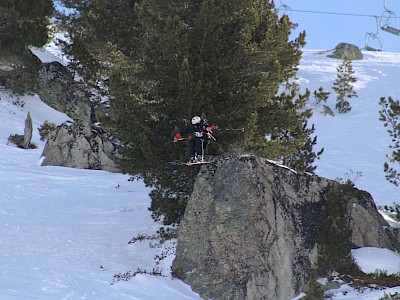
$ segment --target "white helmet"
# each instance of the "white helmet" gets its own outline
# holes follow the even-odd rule
[[[191,121],[193,125],[198,124],[201,122],[201,118],[199,116],[195,116],[191,119],[193,120]]]

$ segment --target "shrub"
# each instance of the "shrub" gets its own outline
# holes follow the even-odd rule
[[[49,122],[46,120],[38,129],[40,135],[40,139],[41,141],[45,141],[48,137],[51,131],[55,130],[56,126],[56,124]]]

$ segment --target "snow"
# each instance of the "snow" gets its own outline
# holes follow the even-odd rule
[[[400,71],[400,53],[387,53],[363,52],[364,59],[352,62],[357,81],[354,85],[358,98],[349,99],[353,110],[346,114],[338,114],[335,110],[335,117],[325,116],[319,113],[315,113],[310,122],[315,124],[318,141],[317,149],[324,148],[325,150],[317,164],[316,174],[331,179],[349,179],[355,182],[356,187],[367,191],[371,194],[378,205],[391,205],[395,202],[400,203],[400,192],[399,188],[388,182],[385,178],[383,167],[385,160],[385,155],[391,153],[391,139],[379,118],[379,101],[381,97],[399,99],[400,93],[400,85],[396,82]],[[332,89],[333,83],[337,75],[336,67],[340,65],[342,61],[329,58],[317,51],[305,51],[299,68],[298,79],[303,89],[308,88],[312,91],[316,90],[321,86],[327,91],[331,92],[328,103],[333,110],[335,106],[335,94]],[[357,176],[360,172],[361,177]]]
[[[366,273],[373,273],[378,270],[385,270],[390,275],[392,274],[397,275],[400,271],[400,254],[394,252],[387,249],[378,248],[370,247],[366,247],[358,249],[352,250],[352,254],[355,260],[362,270]]]
[[[395,295],[400,293],[400,288],[397,287],[393,288],[389,288],[382,290],[374,290],[366,289],[358,291],[347,285],[343,285],[338,289],[326,291],[333,297],[327,298],[333,300],[378,300],[387,295]]]
[[[392,214],[388,212],[381,209],[378,209],[378,210],[384,218],[387,223],[392,227],[396,228],[400,228],[400,223],[394,220],[392,216]]]
[[[0,95],[0,224],[0,296],[1,300],[16,299],[141,299],[201,299],[187,285],[178,280],[173,280],[170,275],[170,266],[174,255],[169,255],[157,265],[154,258],[167,248],[173,248],[174,244],[168,243],[162,246],[150,247],[147,241],[127,244],[133,238],[144,234],[153,235],[161,226],[153,221],[147,208],[150,206],[149,191],[141,181],[128,182],[129,176],[101,171],[83,170],[58,167],[40,167],[41,155],[44,145],[36,129],[46,120],[59,124],[70,118],[52,109],[41,101],[37,95],[18,97],[1,90]],[[39,149],[23,150],[7,144],[7,139],[10,134],[23,134],[24,124],[28,110],[33,120],[34,132],[33,141]],[[149,272],[156,268],[160,269],[164,277],[140,274],[128,281],[114,281],[114,275],[141,270]],[[19,101],[20,106],[12,104]]]
[[[68,65],[68,62],[62,58],[61,53],[57,52],[52,52],[46,50],[48,49],[42,49],[32,46],[31,45],[30,50],[30,51],[35,55],[44,63],[58,62],[59,63],[65,66]],[[52,42],[52,44],[47,48],[57,48],[54,44],[54,42]]]
[[[315,112],[310,123],[315,123],[318,146],[326,149],[317,163],[316,174],[331,179],[348,179],[353,180],[356,186],[371,193],[377,205],[386,205],[390,206],[394,203],[400,203],[400,188],[386,181],[383,169],[386,154],[390,154],[391,139],[386,129],[379,120],[379,101],[381,97],[400,99],[400,87],[397,80],[400,69],[400,53],[370,52],[363,52],[364,59],[360,61],[352,61],[357,81],[354,85],[358,98],[350,99],[352,108],[351,112],[341,115],[335,111],[335,117],[324,116]],[[335,108],[335,99],[332,87],[337,73],[336,69],[343,61],[329,58],[320,51],[309,50],[304,52],[298,74],[298,81],[303,89],[308,88],[312,91],[316,90],[321,86],[327,91],[331,92],[328,102],[331,108]],[[400,255],[387,249],[383,249],[367,247],[351,251],[353,256],[363,272],[372,273],[378,270],[386,271],[390,274],[398,274],[400,270]],[[358,291],[344,284],[340,289],[327,291],[333,295],[332,299],[365,300],[379,299],[386,294],[400,293],[400,287],[374,291],[368,290]],[[399,224],[384,212],[379,210],[391,226],[399,228]]]
[[[0,237],[0,298],[5,300],[48,299],[122,299],[159,300],[201,299],[189,286],[176,279],[172,279],[170,267],[174,256],[175,239],[162,245],[149,245],[148,241],[129,243],[131,239],[140,235],[154,235],[161,225],[152,220],[148,208],[150,204],[149,191],[141,181],[128,181],[129,176],[99,171],[40,166],[42,150],[44,146],[36,129],[46,120],[58,124],[71,119],[44,104],[37,95],[18,97],[0,89]],[[330,117],[316,113],[312,119],[316,126],[318,138],[318,147],[325,147],[325,152],[317,163],[317,174],[332,179],[350,177],[362,171],[362,178],[356,178],[356,186],[371,193],[378,205],[390,205],[395,201],[399,202],[399,189],[385,180],[383,170],[384,155],[390,152],[390,138],[382,124],[378,121],[379,101],[380,96],[399,98],[400,86],[397,82],[400,65],[400,53],[364,53],[366,59],[352,63],[358,79],[356,88],[359,98],[350,101],[354,110],[347,114]],[[298,80],[302,86],[315,90],[322,86],[329,91],[335,78],[336,68],[342,61],[330,59],[313,51],[306,51],[300,65]],[[353,251],[354,258],[364,271],[373,272],[377,269],[386,270],[391,273],[397,273],[400,268],[400,255],[386,249],[362,248]],[[28,110],[33,120],[34,130],[33,141],[39,149],[23,150],[7,144],[9,134],[23,134],[24,123]],[[365,291],[361,293],[344,284],[340,289],[330,291],[334,299],[378,299],[386,292],[400,292],[400,287],[376,291]],[[115,281],[114,276],[120,274],[131,274],[139,270],[145,271],[160,270],[163,276],[139,274],[126,281]],[[46,53],[33,52],[47,62],[57,58]],[[167,257],[159,262],[153,258],[167,253]],[[398,222],[391,219],[391,225],[398,226]],[[334,108],[334,99],[329,102]]]

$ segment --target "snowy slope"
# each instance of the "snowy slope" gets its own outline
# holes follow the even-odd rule
[[[385,155],[391,153],[389,146],[391,142],[390,137],[379,118],[379,101],[381,97],[400,99],[400,86],[397,81],[400,73],[400,53],[385,53],[363,52],[365,58],[360,61],[353,61],[352,63],[357,81],[354,85],[358,98],[349,99],[353,110],[345,115],[336,113],[335,117],[325,116],[316,112],[311,121],[316,127],[316,133],[318,137],[318,147],[324,147],[325,151],[317,164],[317,174],[331,179],[342,178],[354,180],[357,187],[370,192],[378,205],[391,205],[395,202],[400,203],[400,189],[386,181],[383,166]],[[307,87],[312,91],[316,90],[321,86],[327,91],[332,91],[329,100],[330,107],[334,110],[336,98],[332,88],[337,73],[336,69],[343,61],[329,58],[314,51],[305,51],[299,70],[299,81],[303,89]],[[361,172],[362,178],[355,178],[357,172]]]
[[[160,225],[153,222],[147,209],[150,204],[149,191],[141,182],[127,182],[128,176],[100,171],[80,170],[57,167],[40,167],[40,157],[44,145],[35,129],[33,141],[40,148],[33,150],[22,150],[6,143],[10,134],[22,134],[26,113],[30,111],[36,129],[46,120],[59,124],[69,118],[45,105],[37,96],[28,96],[18,99],[4,91],[0,91],[0,296],[0,300],[59,299],[111,299],[160,300],[201,299],[190,287],[177,280],[170,279],[170,265],[173,258],[171,249],[167,257],[157,265],[153,257],[174,246],[173,242],[164,247],[150,247],[148,242],[128,243],[132,238],[142,234],[154,234]],[[400,54],[382,53],[366,53],[365,61],[353,62],[358,79],[357,88],[359,99],[352,101],[352,113],[331,118],[316,114],[312,121],[316,124],[319,146],[326,150],[318,164],[317,174],[330,178],[345,177],[350,170],[363,173],[363,177],[356,181],[357,187],[370,191],[378,204],[392,204],[396,199],[399,203],[399,189],[386,182],[382,169],[385,153],[388,153],[390,140],[378,118],[378,101],[381,96],[400,97],[400,88],[396,77],[400,70]],[[301,64],[299,74],[299,82],[313,90],[322,85],[329,91],[336,76],[336,67],[340,62],[317,54],[313,51],[306,51]],[[379,265],[392,271],[398,269],[400,261],[395,254],[384,249],[366,248],[354,251],[354,256],[367,271],[376,267],[372,264],[382,260]],[[160,269],[165,277],[145,275],[141,274],[127,281],[114,282],[114,275],[129,272],[135,272],[138,268],[150,272],[155,268]],[[332,291],[337,299],[378,299],[385,291],[364,292],[361,296],[351,289],[345,297],[341,291]],[[18,101],[24,103],[23,107],[12,105]],[[400,292],[400,288],[390,290]]]
[[[30,150],[23,150],[7,144],[7,139],[10,134],[23,134],[24,121],[29,110],[36,128],[46,120],[59,124],[69,118],[53,110],[42,102],[37,96],[26,96],[19,99],[2,91],[0,95],[0,225],[0,300],[13,299],[105,299],[200,299],[188,286],[177,280],[140,274],[128,282],[114,282],[113,277],[117,274],[137,271],[138,268],[150,272],[156,267],[162,270],[164,275],[168,277],[172,257],[168,257],[157,266],[153,258],[162,251],[162,247],[151,249],[146,241],[128,245],[129,241],[140,234],[154,234],[160,225],[153,222],[147,209],[150,203],[147,189],[142,182],[127,182],[128,176],[100,171],[80,170],[58,167],[41,167],[40,162],[43,145],[36,129],[32,140],[40,149]],[[11,104],[17,100],[25,105],[22,107]]]

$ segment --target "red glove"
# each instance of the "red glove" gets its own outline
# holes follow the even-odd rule
[[[182,136],[180,133],[177,133],[174,137],[173,141],[176,142],[183,137]]]
[[[216,125],[212,125],[206,128],[207,131],[211,131],[216,129],[219,127]]]

